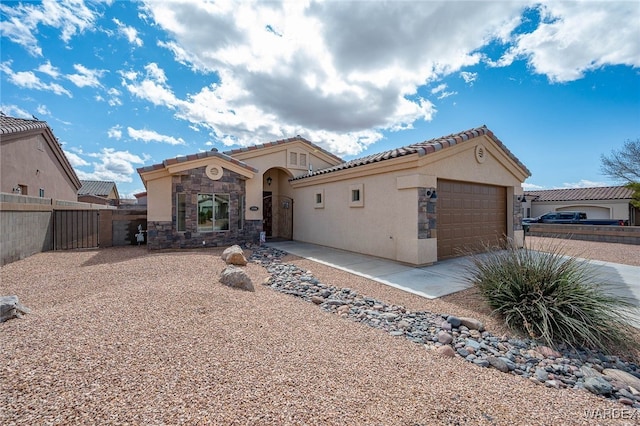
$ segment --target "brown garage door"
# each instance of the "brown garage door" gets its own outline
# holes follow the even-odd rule
[[[476,251],[482,248],[483,244],[494,244],[503,239],[506,234],[506,188],[502,187],[465,182],[438,180],[437,195],[437,238],[438,260],[462,255],[461,251]]]

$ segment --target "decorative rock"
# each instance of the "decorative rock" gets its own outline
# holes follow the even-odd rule
[[[460,326],[461,324],[461,323],[460,319],[454,316],[450,315],[447,318],[447,322],[451,324],[452,327],[456,328]]]
[[[623,397],[621,398],[619,398],[618,401],[619,402],[625,405],[631,406],[635,403],[633,401],[627,398]]]
[[[481,367],[489,367],[490,364],[488,363],[490,362],[485,359],[479,358],[473,360],[473,363]]]
[[[591,392],[597,395],[610,395],[613,389],[611,384],[601,377],[588,377],[584,382],[585,388]]]
[[[454,357],[455,353],[452,347],[448,345],[444,345],[437,348],[437,352],[441,355],[447,357]]]
[[[222,273],[219,281],[223,284],[231,287],[253,292],[255,290],[252,282],[249,276],[245,272],[245,271],[233,265],[229,265]]]
[[[482,331],[484,330],[484,326],[482,322],[476,319],[467,317],[460,317],[459,319],[461,324],[469,329],[478,330],[478,331]]]
[[[503,372],[505,373],[509,371],[509,369],[506,363],[501,359],[494,356],[491,356],[487,358],[487,359],[490,365],[498,370]]]
[[[553,357],[554,358],[560,358],[562,355],[560,353],[553,349],[547,346],[537,346],[536,351],[542,355],[547,358]]]
[[[17,296],[13,295],[14,296],[4,296],[0,297],[0,322],[4,322],[10,319],[17,318],[22,318],[23,314],[27,314],[30,313],[30,309],[22,305],[19,301]]]
[[[453,340],[453,336],[446,332],[442,331],[438,333],[438,341],[443,344],[449,345]]]
[[[581,368],[580,366],[580,371],[583,375],[584,378],[596,377],[600,377],[603,375],[594,369],[585,365],[584,364]]]
[[[640,409],[640,383],[633,383],[637,386],[627,386],[618,370],[629,374],[626,379],[632,378],[640,379],[638,364],[616,356],[608,356],[600,351],[586,348],[571,348],[565,345],[560,345],[554,349],[546,347],[531,339],[505,336],[498,337],[487,331],[481,332],[479,321],[462,322],[461,318],[424,311],[410,311],[401,306],[387,304],[383,301],[360,294],[351,289],[327,286],[315,278],[312,271],[301,269],[294,265],[282,263],[281,258],[287,253],[265,246],[252,247],[251,260],[263,266],[272,277],[263,283],[273,290],[317,304],[320,309],[385,331],[394,336],[403,336],[412,342],[424,345],[426,349],[436,351],[442,356],[451,357],[459,356],[481,367],[488,367],[492,365],[496,368],[552,388],[571,388],[599,394],[612,401],[632,402],[631,407]]]
[[[247,260],[244,255],[242,248],[238,245],[233,245],[224,250],[221,256],[225,263],[235,265],[244,266],[247,264]]]
[[[536,367],[535,378],[541,382],[543,383],[549,380],[549,373],[548,373],[543,369],[545,368]]]
[[[616,369],[604,369],[603,372],[604,375],[622,383],[627,386],[632,387],[636,389],[640,389],[640,379],[633,375],[624,371]]]

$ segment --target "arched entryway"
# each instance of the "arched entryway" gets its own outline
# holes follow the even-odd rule
[[[289,182],[289,178],[293,177],[288,170],[279,168],[273,168],[266,171],[263,176],[263,229],[268,239],[292,240],[293,236],[293,203],[292,190]]]

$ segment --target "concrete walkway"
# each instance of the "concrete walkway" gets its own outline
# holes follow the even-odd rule
[[[393,261],[313,244],[294,241],[268,242],[267,246],[279,249],[295,255],[387,285],[430,299],[436,298],[469,288],[470,284],[465,279],[466,268],[471,265],[470,259],[464,257],[444,260],[430,266],[414,267]],[[590,263],[595,274],[611,285],[611,292],[628,298],[631,302],[640,307],[640,267],[592,260]],[[640,317],[631,318],[631,323],[640,329]]]
[[[464,280],[465,265],[471,264],[466,258],[458,258],[441,261],[434,265],[422,267],[414,267],[393,261],[328,247],[294,241],[286,241],[282,242],[268,242],[266,245],[331,267],[345,271],[409,292],[431,299],[436,298],[468,288],[470,284]]]

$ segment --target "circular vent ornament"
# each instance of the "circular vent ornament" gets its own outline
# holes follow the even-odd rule
[[[486,148],[482,145],[480,144],[475,147],[475,156],[478,163],[484,163],[486,159],[487,153]]]
[[[212,180],[219,180],[223,175],[223,171],[221,167],[217,165],[208,165],[205,170],[205,175]]]

